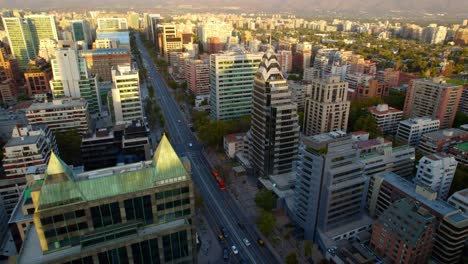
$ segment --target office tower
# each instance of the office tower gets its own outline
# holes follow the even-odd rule
[[[368,186],[368,178],[363,175],[363,165],[359,163],[359,151],[353,148],[353,141],[350,136],[341,131],[302,138],[304,139],[299,148],[299,156],[296,171],[297,175],[295,189],[295,219],[304,230],[305,239],[311,239],[317,242],[321,248],[325,248],[327,234],[334,234],[330,241],[350,238],[357,233],[370,227],[372,222],[364,213],[365,197]]]
[[[459,85],[443,83],[441,79],[435,78],[433,80],[421,79],[417,79],[411,80],[406,93],[404,112],[405,117],[411,118],[429,116],[440,120],[440,128],[451,128],[458,108],[458,107],[463,88]]]
[[[176,25],[174,24],[161,24],[160,26],[161,38],[161,43],[160,52],[165,58],[167,62],[168,58],[169,52],[181,52],[183,47],[182,44],[182,39],[177,33]]]
[[[303,112],[305,107],[305,99],[310,95],[311,91],[311,86],[310,82],[306,81],[297,81],[289,80],[288,82],[289,90],[291,91],[292,97],[292,101],[297,104],[297,107],[299,112]]]
[[[210,21],[203,23],[198,26],[198,37],[204,48],[208,50],[207,46],[208,42],[208,38],[215,37],[219,38],[219,42],[223,45],[227,43],[229,37],[231,37],[233,29],[232,25],[224,22],[218,21]]]
[[[415,157],[415,150],[413,147],[407,146],[392,147],[392,142],[381,138],[374,139],[360,140],[355,142],[353,147],[359,151],[359,162],[364,165],[364,175],[371,176],[377,173],[388,171],[394,172],[403,177],[409,177],[413,176],[414,163]]]
[[[20,127],[18,126],[13,129],[11,137],[5,145],[3,149],[3,167],[6,178],[1,180],[2,182],[0,189],[2,194],[0,200],[4,201],[6,210],[9,215],[11,214],[27,181],[26,176],[32,167],[39,167],[47,164],[49,158],[52,151],[58,151],[56,144],[55,138],[50,129],[45,126],[34,126]]]
[[[280,50],[277,55],[279,64],[280,64],[282,74],[283,73],[288,73],[292,71],[293,56],[291,51],[287,50]]]
[[[254,79],[264,53],[249,53],[239,48],[225,53],[210,55],[210,95],[211,117],[217,120],[226,120],[239,118],[251,114],[252,102],[252,94]]]
[[[73,41],[77,42],[78,41],[82,41],[88,44],[88,46],[91,42],[91,40],[90,29],[88,21],[82,20],[75,20],[70,22],[70,26],[72,31]]]
[[[374,118],[376,122],[376,124],[379,128],[383,134],[395,134],[397,131],[399,122],[402,121],[403,111],[392,107],[390,107],[386,104],[379,104],[376,106],[367,107],[369,111]]]
[[[19,69],[23,71],[27,68],[29,61],[36,58],[36,49],[32,34],[31,32],[30,25],[26,19],[15,17],[2,17],[4,26],[7,33],[10,48],[14,57],[15,57],[18,62]]]
[[[29,124],[33,125],[42,124],[46,125],[53,131],[63,132],[71,130],[76,130],[79,134],[84,134],[88,133],[90,124],[89,123],[88,101],[81,99],[63,98],[65,99],[54,99],[53,102],[37,103],[33,103],[26,111],[26,115]]]
[[[437,199],[437,194],[426,188],[414,184],[396,174],[389,172],[385,172],[371,177],[369,187],[369,198],[368,202],[370,215],[378,217],[394,202],[403,198],[407,197],[418,202],[423,207],[430,211],[437,219],[435,236],[433,237],[434,241],[431,257],[437,263],[444,263],[454,264],[459,263],[468,234],[466,231],[468,227],[468,216],[461,211],[441,199]]]
[[[127,22],[128,20],[128,27],[133,29],[137,29],[137,31],[140,27],[139,18],[140,18],[138,13],[132,12],[127,12],[128,17]]]
[[[45,94],[51,92],[50,82],[53,78],[52,68],[50,63],[45,60],[41,58],[34,59],[36,60],[31,60],[24,74],[24,77],[26,81],[26,86],[28,95],[33,96],[39,94]]]
[[[456,192],[451,195],[448,199],[447,202],[451,205],[458,209],[462,210],[463,213],[466,214],[468,213],[468,188]]]
[[[339,76],[330,76],[325,79],[314,79],[311,83],[312,87],[310,96],[306,99],[304,115],[304,125],[303,132],[307,135],[317,135],[332,131],[346,131],[348,122],[350,103],[347,99],[347,83],[341,81]]]
[[[186,61],[186,65],[185,76],[187,82],[187,86],[191,93],[196,96],[210,93],[210,81],[209,79],[210,67],[209,63],[202,60],[193,60],[191,59]]]
[[[29,28],[30,28],[33,41],[36,52],[38,51],[39,47],[40,40],[45,39],[52,39],[59,40],[55,20],[55,16],[51,15],[30,15],[25,17],[30,25]]]
[[[223,46],[225,46],[221,42],[219,37],[208,37],[207,40],[206,49],[208,54],[212,54],[219,53],[223,50]]]
[[[432,246],[432,240],[435,229],[435,218],[428,210],[408,198],[406,198],[395,202],[383,213],[373,225],[370,245],[377,255],[393,263],[409,263],[422,264],[427,263],[431,254]]]
[[[297,105],[292,102],[292,96],[288,87],[287,81],[283,76],[276,57],[271,48],[264,54],[261,62],[255,77],[252,98],[252,114],[250,136],[251,136],[250,159],[252,165],[256,176],[266,178],[271,175],[280,175],[293,171],[293,164],[296,159],[300,128],[298,124],[298,120]]]
[[[143,118],[141,94],[140,95],[139,78],[138,71],[130,64],[117,65],[112,70],[112,80],[113,84],[111,90],[111,94],[112,100],[109,104],[109,109],[111,109],[112,116],[115,123],[130,122],[134,120]]]
[[[20,74],[18,64],[18,60],[14,59],[12,55],[7,53],[7,49],[5,43],[4,43],[0,41],[0,81],[11,80],[16,83],[20,78]]]
[[[146,22],[146,33],[147,39],[151,41],[155,47],[156,51],[160,49],[158,35],[159,29],[158,25],[159,25],[162,19],[162,17],[158,14],[146,14],[145,19],[142,21]]]
[[[84,59],[88,66],[88,70],[91,75],[97,76],[99,82],[112,82],[112,76],[111,72],[112,68],[118,65],[131,63],[131,58],[130,51],[126,49],[115,48],[102,48],[104,49],[88,50],[79,51],[79,57]]]
[[[455,174],[457,162],[453,156],[447,154],[442,152],[442,153],[431,154],[426,156],[422,157],[419,161],[418,169],[415,178],[415,183],[421,186],[426,186],[430,188],[433,192],[437,193],[437,197],[446,200]]]
[[[404,120],[399,123],[396,135],[396,140],[402,143],[407,144],[411,146],[416,147],[419,145],[422,135],[432,132],[437,131],[440,126],[440,121],[437,119],[433,119],[430,117],[422,117],[420,118],[416,118]]]
[[[55,58],[51,60],[54,79],[50,81],[50,83],[54,98],[61,98],[65,97],[78,98],[84,98],[88,103],[88,109],[91,114],[97,114],[101,112],[101,103],[98,85],[98,76],[93,76],[88,72],[88,68],[85,59],[79,57],[75,48],[57,48]]]
[[[97,29],[100,30],[128,30],[128,26],[127,19],[125,18],[98,18],[97,21]]]
[[[16,260],[20,263],[65,262],[102,263],[194,263],[196,256],[195,231],[192,223],[195,210],[194,201],[193,184],[185,164],[189,167],[189,161],[178,157],[165,136],[158,145],[152,160],[81,173],[76,173],[53,153],[47,168],[44,181],[34,183],[31,192],[32,200],[36,209],[33,217],[34,223],[27,234],[20,254]]]
[[[422,135],[420,141],[418,148],[424,154],[433,154],[439,152],[448,152],[450,147],[459,143],[464,143],[462,142],[468,141],[468,132],[457,128],[450,128],[446,129],[440,130]]]

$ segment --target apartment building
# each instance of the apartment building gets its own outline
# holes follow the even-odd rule
[[[134,65],[126,64],[116,66],[112,70],[112,75],[113,85],[110,92],[112,100],[109,103],[109,109],[111,109],[113,120],[117,123],[130,122],[137,119],[143,119],[143,112],[138,71],[132,66]]]
[[[407,144],[411,146],[416,147],[419,145],[421,137],[425,134],[437,131],[440,126],[440,121],[437,119],[433,119],[430,117],[423,117],[421,118],[416,118],[404,120],[399,123],[396,135],[396,140],[402,143]]]
[[[431,154],[439,152],[448,152],[450,147],[454,145],[462,143],[468,140],[468,132],[460,129],[454,128],[449,128],[447,129],[439,130],[434,132],[428,133],[421,136],[419,147],[418,147],[421,152],[425,154]]]
[[[403,111],[392,107],[390,107],[386,104],[380,104],[376,106],[367,107],[369,111],[376,121],[377,126],[379,127],[383,134],[395,134],[397,131],[399,122],[402,120],[403,115]]]
[[[455,173],[457,166],[457,162],[454,157],[444,152],[439,153],[430,154],[421,158],[419,161],[419,163],[416,175],[414,179],[415,183],[421,186],[425,186],[430,188],[433,192],[437,193],[437,197],[445,200],[448,196]]]

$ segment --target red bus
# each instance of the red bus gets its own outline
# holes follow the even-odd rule
[[[220,190],[224,190],[226,189],[225,184],[221,178],[217,177],[215,177],[215,179],[217,182],[220,189]]]
[[[212,168],[211,173],[215,178],[218,177],[219,177],[219,172],[218,174],[217,170],[213,169]]]

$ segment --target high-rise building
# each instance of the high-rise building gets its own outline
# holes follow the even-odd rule
[[[346,131],[348,122],[350,103],[347,99],[347,92],[348,84],[341,81],[339,76],[330,76],[325,79],[314,79],[311,83],[312,87],[310,96],[306,99],[304,115],[304,125],[303,132],[307,135],[316,135],[334,131]]]
[[[386,104],[380,104],[376,106],[368,107],[369,111],[374,118],[376,122],[376,124],[379,128],[383,134],[395,134],[397,130],[399,122],[400,122],[403,116],[403,111],[392,107],[390,107]]]
[[[73,40],[76,42],[79,41],[83,41],[89,45],[91,42],[90,27],[88,21],[82,20],[75,20],[70,22],[70,26],[72,31]]]
[[[338,241],[342,239],[348,239],[360,231],[370,228],[372,221],[364,215],[365,197],[368,186],[368,178],[363,175],[363,166],[359,161],[359,150],[353,148],[353,141],[350,136],[341,131],[337,131],[303,138],[303,142],[299,148],[299,156],[296,171],[297,175],[294,204],[296,221],[304,230],[305,239],[312,239],[318,242],[320,247],[326,249],[326,237],[332,234],[331,241]],[[340,230],[336,230],[339,226]]]
[[[10,54],[8,54],[6,46],[1,40],[0,43],[0,81],[11,80],[16,83],[17,83],[20,78],[20,74],[18,65],[18,61]]]
[[[162,17],[158,14],[145,14],[143,22],[147,25],[145,25],[146,29],[147,39],[151,41],[155,47],[156,51],[160,49],[159,44],[158,34],[159,30],[158,24],[160,24]]]
[[[462,142],[464,143],[457,144],[449,148],[449,153],[453,155],[458,162],[466,166],[468,166],[468,142]]]
[[[17,100],[17,86],[15,81],[10,79],[0,81],[0,102],[1,102],[6,105],[10,106],[15,104]]]
[[[272,49],[270,49],[264,54],[261,62],[255,77],[252,98],[252,115],[250,135],[251,139],[250,154],[251,163],[257,176],[266,178],[271,175],[279,175],[293,171],[293,165],[296,159],[300,128],[298,122],[298,118],[297,105],[292,102],[292,96],[287,84],[287,80],[282,75],[280,66]]]
[[[13,55],[18,62],[19,69],[24,71],[27,67],[28,64],[31,59],[35,59],[37,53],[30,27],[30,25],[27,20],[23,18],[13,17],[2,17],[4,26],[9,40],[9,45]]]
[[[222,43],[221,42],[219,37],[208,37],[207,40],[206,49],[208,54],[212,54],[219,53],[223,50],[224,44]]]
[[[52,39],[59,40],[58,36],[57,29],[55,21],[55,15],[43,15],[37,14],[39,15],[29,15],[25,17],[30,25],[29,27],[31,31],[32,38],[34,43],[34,47],[37,53],[39,48],[39,44],[41,39]]]
[[[278,59],[281,69],[282,73],[288,73],[292,71],[293,56],[291,51],[287,50],[280,50],[277,55]]]
[[[405,144],[415,147],[419,145],[422,135],[432,132],[437,131],[440,126],[440,121],[437,119],[433,119],[430,117],[422,117],[420,118],[416,118],[400,121],[398,127],[396,135],[396,140]]]
[[[126,18],[98,18],[97,25],[98,23],[98,27],[96,31],[96,39],[109,39],[117,41],[120,48],[125,48],[130,50],[130,37],[128,28],[128,24]]]
[[[468,86],[463,86],[463,89],[459,104],[458,111],[463,113],[468,114]]]
[[[126,49],[115,48],[99,48],[101,49],[89,50],[85,50],[79,51],[79,57],[84,59],[88,68],[90,74],[96,76],[99,82],[112,82],[112,72],[111,74],[112,67],[123,64],[127,64],[131,63],[131,58],[130,51]]]
[[[254,79],[264,53],[249,53],[239,48],[229,52],[218,54],[212,54],[210,57],[210,95],[211,115],[213,119],[220,120],[226,120],[239,118],[251,114],[252,104],[252,94]]]
[[[158,26],[160,26],[161,45],[160,50],[161,55],[163,55],[167,62],[168,58],[169,52],[178,52],[182,51],[183,47],[182,40],[181,36],[178,35],[176,25],[172,24],[165,23]]]
[[[440,120],[440,128],[451,128],[456,114],[463,89],[462,85],[458,85],[443,83],[441,79],[435,78],[433,80],[421,79],[412,79],[407,90],[404,109],[404,115],[409,118],[429,116]]]
[[[100,30],[128,30],[128,26],[127,19],[125,18],[98,18],[97,21],[97,29]]]
[[[137,70],[130,64],[117,65],[112,70],[112,79],[113,85],[110,93],[112,99],[109,103],[109,109],[111,109],[113,120],[117,123],[130,122],[137,119],[143,119],[142,101],[140,91],[138,70]]]
[[[26,86],[28,95],[33,96],[39,94],[45,94],[51,92],[50,82],[53,78],[52,67],[48,62],[41,58],[39,58],[30,61],[24,75],[26,82]]]
[[[207,48],[208,38],[212,37],[216,37],[219,38],[219,42],[223,45],[227,43],[229,37],[231,37],[233,29],[232,25],[224,22],[216,21],[210,21],[203,23],[198,26],[198,36],[204,48],[208,50]]]
[[[210,66],[208,62],[201,60],[187,60],[186,63],[185,77],[187,82],[187,86],[191,93],[196,96],[210,93],[210,79],[209,81]]]
[[[464,214],[468,214],[468,188],[456,192],[451,195],[448,199],[447,201],[448,203],[456,208],[461,209]]]
[[[101,112],[101,103],[98,86],[98,77],[90,75],[85,59],[79,57],[76,48],[57,48],[55,58],[51,60],[54,79],[50,81],[50,83],[54,98],[61,98],[65,97],[78,98],[84,98],[88,103],[88,110],[93,114],[97,114]]]
[[[383,213],[373,225],[370,245],[377,255],[392,263],[413,263],[421,264],[428,263],[432,248],[432,241],[435,230],[435,218],[428,210],[409,198],[406,198],[395,202]]]
[[[415,183],[421,186],[425,186],[430,188],[433,192],[437,193],[437,197],[445,200],[447,197],[450,190],[457,166],[457,162],[453,156],[447,154],[442,152],[428,155],[423,157],[419,160],[419,164],[415,178]]]
[[[433,154],[439,152],[448,152],[450,147],[459,143],[464,143],[462,142],[468,141],[468,132],[457,128],[449,128],[440,130],[422,135],[420,141],[418,148],[423,154]]]
[[[370,215],[378,217],[396,201],[406,197],[416,201],[423,207],[430,211],[437,219],[435,236],[433,236],[434,244],[431,254],[432,259],[437,263],[444,263],[458,264],[463,252],[465,242],[468,237],[468,216],[461,211],[441,199],[437,199],[437,194],[429,189],[414,184],[396,174],[389,172],[384,173],[376,174],[370,178],[368,201]]]
[[[43,182],[36,182],[31,188],[31,196],[35,209],[32,223],[26,235],[21,252],[17,259],[18,263],[71,262],[75,261],[83,263],[191,263],[196,262],[196,235],[192,222],[195,211],[193,185],[190,175],[188,160],[179,158],[164,135],[152,160],[81,173],[76,173],[53,153],[50,158]]]
[[[45,124],[53,131],[62,132],[72,130],[76,130],[81,134],[87,134],[89,131],[89,114],[87,101],[83,99],[77,99],[66,98],[62,99],[54,99],[53,102],[37,103],[33,103],[26,111],[26,115],[29,124],[33,125],[40,124]]]

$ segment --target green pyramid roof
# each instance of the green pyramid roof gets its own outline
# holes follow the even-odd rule
[[[176,152],[175,152],[165,134],[164,134],[157,148],[153,157],[153,165],[155,166],[158,176],[174,177],[186,174],[185,168],[178,156]]]
[[[47,168],[45,173],[48,175],[64,174],[70,179],[68,180],[72,180],[71,177],[73,177],[73,172],[69,166],[63,161],[52,151],[49,160]]]

